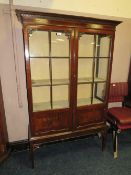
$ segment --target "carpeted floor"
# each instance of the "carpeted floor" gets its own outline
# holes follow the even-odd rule
[[[35,151],[35,169],[31,169],[31,164],[28,155],[28,151],[24,151],[15,153],[12,153],[10,157],[0,166],[0,175],[131,175],[131,131],[129,132],[123,133],[119,135],[119,159],[113,159],[113,155],[111,141],[111,136],[112,135],[108,134],[106,151],[102,152],[101,149],[101,144],[100,139],[96,136],[78,140],[62,142],[51,144],[45,145],[39,149]]]

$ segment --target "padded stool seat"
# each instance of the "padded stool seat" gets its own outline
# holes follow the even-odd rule
[[[108,111],[108,115],[110,119],[110,122],[114,124],[117,124],[118,129],[124,130],[125,129],[131,128],[131,108],[123,107],[112,107],[114,108],[110,108]]]
[[[114,108],[110,108],[108,111],[117,121],[118,122],[121,124],[131,124],[131,109],[126,107],[112,107]]]

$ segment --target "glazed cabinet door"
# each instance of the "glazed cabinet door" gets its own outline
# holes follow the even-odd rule
[[[111,62],[112,38],[111,34],[105,34],[107,33],[102,34],[99,32],[95,33],[93,32],[91,33],[87,30],[80,30],[78,34],[78,53],[77,74],[77,92],[76,117],[76,124],[78,127],[81,126],[88,125],[96,123],[103,122],[104,112],[104,107],[106,103],[107,95],[107,90],[109,78],[110,66]]]
[[[71,97],[71,93],[72,66],[73,54],[71,51],[73,47],[73,37],[74,35],[72,29],[67,28],[63,27],[51,26],[31,26],[25,28],[24,37],[25,35],[25,45],[26,65],[27,79],[28,91],[29,109],[31,126],[32,134],[37,135],[55,132],[62,130],[63,131],[67,130],[72,127]]]

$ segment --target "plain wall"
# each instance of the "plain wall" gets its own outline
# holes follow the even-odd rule
[[[69,1],[65,0],[33,0],[29,1],[25,0],[14,0],[14,5],[28,6],[33,7],[37,7],[41,8],[42,7],[52,10],[61,10],[69,12],[74,12],[95,14],[111,16],[129,18],[131,18],[131,9],[130,11],[131,1],[129,0],[109,0],[111,1],[103,0],[73,0]]]
[[[0,32],[0,54],[1,52],[0,61],[0,73],[2,84],[6,117],[9,136],[9,142],[20,140],[27,139],[28,123],[28,114],[27,95],[26,88],[25,67],[24,63],[23,42],[22,33],[21,29],[21,25],[15,17],[15,19],[16,44],[17,48],[17,52],[16,59],[18,64],[16,69],[14,57],[13,47],[12,40],[12,35],[10,17],[8,7],[4,5],[0,5],[0,19],[1,23]],[[131,52],[131,24],[130,20],[126,20],[116,28],[116,36],[114,48],[114,57],[112,71],[112,76],[111,78],[112,82],[127,81],[128,72],[130,56]],[[20,81],[19,87],[15,78],[19,78],[19,83]],[[83,7],[83,11],[85,10]],[[25,1],[20,1],[23,2]],[[20,104],[21,101],[21,106]]]
[[[10,16],[7,10],[2,10],[4,9],[8,9],[4,7],[6,6],[0,6],[0,19],[1,23],[0,32],[0,54],[1,52],[0,59],[0,72],[4,102],[6,119],[9,137],[9,141],[13,141],[20,140],[27,138],[28,122],[28,108],[27,101],[26,88],[25,71],[23,49],[23,44],[22,40],[23,38],[21,28],[21,24],[16,20],[15,19],[16,25],[16,30],[17,50],[18,55],[17,53],[16,59],[18,60],[19,66],[19,75],[20,85],[21,86],[17,87],[16,76],[16,70],[14,58],[12,39],[11,25],[10,20]],[[22,103],[21,107],[19,106],[18,99],[18,92],[17,88],[19,88],[20,93],[19,97]]]
[[[0,0],[0,3],[3,4],[9,4],[9,0]]]
[[[114,51],[113,58],[114,56],[112,68],[112,72],[111,81],[114,82],[120,82],[127,81],[128,72],[129,68],[129,64],[131,55],[131,31],[131,21],[126,21],[122,23],[117,27],[115,36]]]

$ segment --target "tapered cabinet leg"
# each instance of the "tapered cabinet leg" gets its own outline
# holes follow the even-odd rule
[[[102,151],[104,151],[106,146],[107,134],[107,130],[106,130],[101,133],[102,145]]]
[[[31,142],[30,138],[31,140],[31,136],[30,127],[28,125],[28,138],[29,148],[29,152],[30,156],[29,154],[30,157],[32,168],[34,168],[34,146],[33,142]]]
[[[34,147],[33,143],[30,142],[29,145],[30,143],[29,149],[30,153],[30,157],[32,168],[34,168]]]
[[[118,141],[117,134],[117,130],[113,130],[113,148],[114,154],[114,158],[117,158],[118,156]]]

